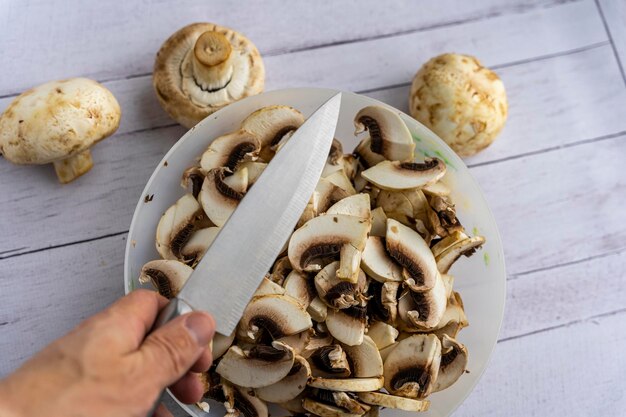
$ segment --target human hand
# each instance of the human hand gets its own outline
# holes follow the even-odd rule
[[[117,417],[122,416],[145,417],[163,389],[169,386],[178,399],[187,403],[199,401],[203,393],[203,387],[196,372],[205,372],[212,362],[211,351],[207,347],[215,332],[214,320],[207,313],[195,312],[178,317],[147,336],[160,310],[167,304],[167,300],[155,292],[144,290],[137,290],[124,297],[108,308],[85,321],[67,335],[49,345],[6,379],[0,382],[0,414],[4,417],[32,417],[36,416],[61,417]],[[159,417],[172,416],[162,404],[154,415]]]

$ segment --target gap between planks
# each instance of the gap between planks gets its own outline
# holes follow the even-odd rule
[[[601,5],[599,0],[594,0],[599,14],[603,24],[606,33],[609,39],[611,46],[617,65],[618,66],[625,86],[626,86],[626,76],[619,53],[618,51],[609,26],[605,16]],[[614,1],[620,1],[616,0]]]
[[[547,9],[561,6],[565,3],[581,3],[585,0],[556,0],[552,3],[546,3],[534,5],[523,5],[515,6],[511,9],[494,11],[481,15],[439,23],[431,24],[419,27],[395,31],[378,35],[370,36],[364,36],[336,41],[330,42],[323,42],[302,47],[288,48],[279,48],[262,53],[263,57],[272,57],[285,55],[352,44],[396,37],[418,33],[426,32],[444,28],[449,28],[460,25],[484,21],[504,16],[511,16],[528,12],[534,10],[543,9]],[[142,72],[128,75],[97,79],[98,82],[103,83],[140,78],[153,75],[151,72]],[[21,92],[13,92],[0,95],[0,99],[12,98],[18,96]]]

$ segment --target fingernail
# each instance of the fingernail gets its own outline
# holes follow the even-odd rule
[[[185,321],[185,326],[200,346],[206,346],[210,342],[214,335],[215,331],[214,324],[212,318],[206,314],[198,313],[191,313]]]

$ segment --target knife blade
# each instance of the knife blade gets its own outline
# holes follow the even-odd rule
[[[203,310],[212,314],[216,322],[217,332],[228,336],[235,328],[245,308],[262,279],[268,271],[292,232],[318,182],[329,152],[338,119],[341,97],[340,92],[327,101],[304,122],[272,160],[259,178],[246,194],[223,227],[178,295],[162,312],[155,327],[159,326],[180,314],[193,310]]]

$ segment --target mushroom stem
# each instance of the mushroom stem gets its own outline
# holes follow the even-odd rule
[[[58,178],[61,183],[66,184],[86,173],[93,167],[93,161],[89,149],[87,149],[66,159],[58,160],[53,162],[56,173]]]
[[[232,63],[234,55],[232,52],[232,47],[229,41],[222,33],[214,31],[206,31],[197,40],[194,46],[192,64],[196,81],[206,90],[214,90],[222,88],[228,83],[232,74]]]

